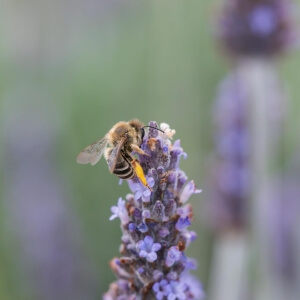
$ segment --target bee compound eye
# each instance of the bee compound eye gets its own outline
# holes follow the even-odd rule
[[[145,134],[145,129],[143,128],[141,128],[141,138],[142,142]]]

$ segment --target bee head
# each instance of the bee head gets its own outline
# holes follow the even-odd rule
[[[129,121],[129,125],[134,129],[137,135],[138,139],[140,139],[140,143],[138,144],[141,144],[145,135],[145,129],[146,127],[155,129],[160,131],[164,133],[161,129],[151,126],[144,125],[143,123],[136,119],[132,119],[134,120]]]

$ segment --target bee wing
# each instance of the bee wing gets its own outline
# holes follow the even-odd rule
[[[120,152],[123,147],[126,140],[125,136],[124,139],[123,137],[115,148],[114,148],[109,156],[108,160],[107,161],[109,170],[112,174],[114,172],[116,164],[118,160],[118,158],[120,154]]]
[[[92,163],[91,164],[91,165],[95,165],[101,158],[107,146],[108,140],[106,136],[83,149],[79,154],[76,159],[77,163],[84,164]]]

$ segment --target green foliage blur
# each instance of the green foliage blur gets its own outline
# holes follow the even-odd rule
[[[207,200],[204,186],[213,144],[211,114],[217,85],[230,68],[231,62],[222,54],[214,37],[218,1],[173,1],[105,1],[97,6],[96,1],[47,1],[43,3],[36,0],[23,3],[16,1],[5,2],[0,13],[0,70],[1,120],[5,119],[5,114],[18,108],[27,98],[19,99],[13,103],[5,104],[5,96],[21,86],[30,94],[30,90],[41,89],[47,93],[52,108],[51,117],[58,128],[55,147],[56,168],[70,197],[70,208],[79,220],[80,233],[84,236],[84,247],[86,254],[95,266],[100,298],[114,278],[108,264],[110,259],[118,255],[121,234],[118,220],[109,221],[111,206],[116,204],[119,197],[124,197],[129,191],[126,182],[119,186],[117,177],[110,175],[104,160],[95,166],[76,164],[75,158],[84,147],[102,137],[118,121],[137,118],[146,123],[152,120],[167,123],[176,130],[175,138],[180,139],[184,149],[188,154],[188,159],[181,162],[181,167],[190,179],[194,179],[199,188],[204,188],[203,194],[193,196],[191,200],[195,214],[192,229],[198,233],[198,240],[188,249],[188,254],[198,260],[199,266],[196,274],[206,287],[209,274],[211,251],[211,234],[203,222],[203,203]],[[1,200],[0,275],[0,299],[26,299],[26,289],[23,285],[22,274],[14,258],[19,254],[18,242],[10,232],[7,222],[7,206]],[[297,52],[283,58],[279,66],[282,77],[289,95],[288,122],[285,141],[287,154],[291,156],[299,145],[299,135],[300,89],[299,80],[300,60]],[[1,146],[1,171],[5,160],[5,154]],[[5,196],[5,186],[1,179],[1,195]]]

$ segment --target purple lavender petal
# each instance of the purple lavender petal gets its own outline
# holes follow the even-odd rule
[[[144,258],[147,257],[148,257],[148,252],[144,250],[142,250],[139,252],[139,256]]]
[[[161,248],[161,244],[159,243],[154,243],[152,246],[152,251],[155,251],[156,252],[160,250]]]
[[[138,200],[142,197],[143,193],[141,190],[137,190],[134,195],[134,199],[137,200]]]
[[[119,216],[117,214],[113,214],[109,219],[110,221],[113,220]]]
[[[196,185],[195,185],[194,181],[189,181],[191,182],[187,183],[182,192],[180,197],[180,201],[181,203],[185,203],[190,197],[193,194],[201,193],[201,190],[196,189]]]
[[[145,240],[140,240],[136,245],[137,249],[142,250],[146,250],[146,245],[144,241]]]
[[[173,264],[181,259],[182,254],[176,246],[172,246],[168,251],[167,255],[166,262],[167,267],[169,267],[173,266]]]
[[[143,191],[142,196],[142,201],[144,202],[148,202],[150,201],[151,191],[148,189],[147,189]]]
[[[180,231],[184,230],[187,227],[191,225],[191,223],[189,219],[189,217],[185,217],[187,218],[179,218],[179,219],[176,224],[176,229]]]
[[[144,238],[144,242],[145,244],[147,249],[151,249],[151,248],[153,244],[153,238],[151,236],[147,236]]]
[[[109,219],[110,220],[112,220],[119,216],[120,219],[122,224],[124,225],[128,223],[129,222],[129,218],[127,210],[125,206],[125,200],[122,200],[122,198],[119,198],[118,202],[118,206],[115,206],[111,207],[111,212],[112,210],[113,214]]]
[[[152,188],[154,186],[155,182],[154,178],[149,176],[149,178],[147,175],[147,181],[148,185]]]
[[[157,258],[157,254],[155,252],[151,252],[149,253],[148,253],[147,257],[147,261],[152,262],[154,262]]]

